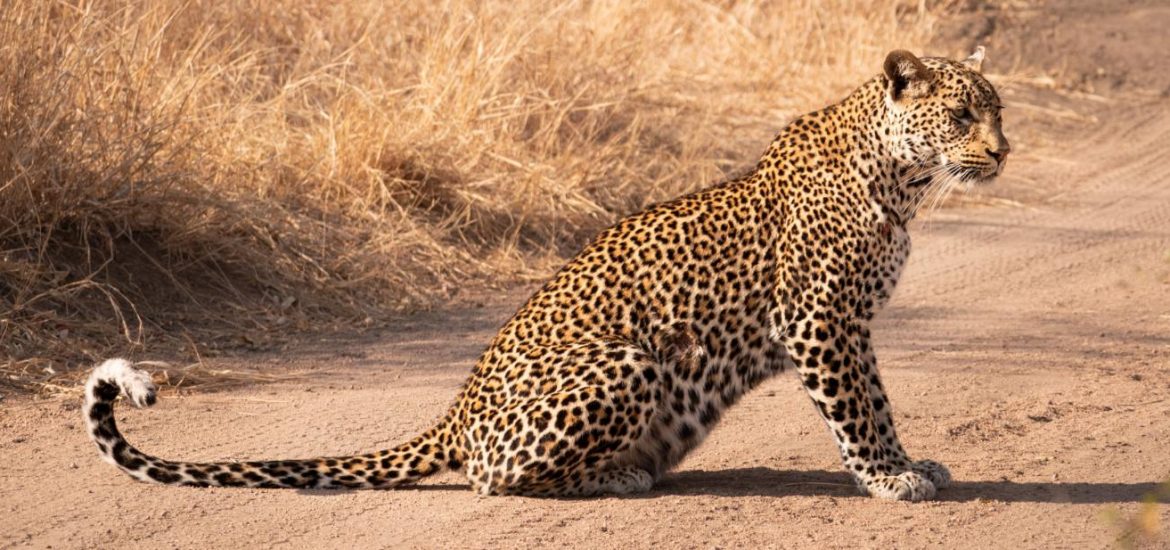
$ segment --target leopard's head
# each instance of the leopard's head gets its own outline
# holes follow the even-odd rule
[[[908,186],[941,179],[966,182],[982,182],[991,180],[1002,172],[1010,147],[1001,127],[1001,101],[995,89],[981,73],[985,50],[980,46],[971,56],[961,62],[940,58],[919,58],[906,51],[899,50],[890,53],[884,62],[885,114],[888,127],[887,145],[905,165],[917,168],[907,180]]]

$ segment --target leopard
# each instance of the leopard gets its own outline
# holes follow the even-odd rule
[[[918,56],[902,49],[888,53],[879,72],[838,102],[790,121],[774,138],[754,168],[737,177],[648,207],[603,230],[546,282],[500,329],[476,363],[449,410],[424,432],[395,447],[365,454],[307,459],[195,463],[162,459],[137,450],[118,432],[113,407],[120,396],[138,407],[155,404],[158,390],[150,374],[124,359],[105,360],[87,378],[82,412],[102,458],[137,480],[169,485],[320,489],[399,487],[443,471],[462,471],[477,494],[576,497],[646,493],[705,439],[732,405],[749,391],[782,372],[793,372],[838,446],[841,462],[863,495],[899,501],[927,501],[952,482],[950,470],[937,461],[911,459],[896,435],[890,398],[879,375],[871,331],[872,319],[888,304],[912,248],[907,226],[918,212],[952,191],[989,183],[1002,173],[1010,146],[1002,130],[1002,101],[982,70],[986,50],[981,47],[964,60]]]

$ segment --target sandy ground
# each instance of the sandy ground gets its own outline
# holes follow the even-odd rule
[[[1170,112],[1161,81],[1124,96],[1054,94],[1005,81],[1006,128],[1017,149],[1001,181],[955,206],[915,224],[915,251],[897,295],[875,328],[880,361],[904,442],[913,455],[949,465],[957,481],[932,503],[894,503],[859,497],[838,462],[833,443],[791,374],[770,381],[732,410],[706,443],[649,495],[563,500],[474,496],[458,474],[443,474],[416,488],[387,491],[308,491],[172,488],[135,483],[99,460],[83,429],[76,399],[7,398],[0,406],[0,547],[528,547],[960,547],[1051,548],[1108,546],[1121,532],[1109,513],[1133,514],[1159,481],[1170,479]],[[511,293],[490,298],[485,306],[454,309],[409,319],[394,335],[308,342],[286,354],[217,360],[225,369],[251,362],[297,378],[278,384],[168,398],[149,411],[121,409],[120,422],[130,439],[149,453],[190,460],[284,458],[360,452],[391,446],[427,427],[447,406],[480,350],[525,294]],[[1140,15],[1156,33],[1170,22],[1170,8]],[[1163,535],[1147,545],[1170,548],[1170,510],[1162,504]]]

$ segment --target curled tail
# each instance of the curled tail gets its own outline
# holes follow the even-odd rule
[[[112,359],[104,362],[93,371],[86,384],[83,411],[90,436],[104,459],[138,480],[170,485],[281,488],[380,488],[409,483],[449,468],[461,468],[462,454],[453,443],[448,416],[434,428],[395,448],[362,455],[295,460],[199,463],[169,461],[148,455],[131,446],[118,430],[113,413],[114,403],[119,394],[138,407],[154,405],[156,398],[156,388],[147,372],[132,368],[125,359]]]

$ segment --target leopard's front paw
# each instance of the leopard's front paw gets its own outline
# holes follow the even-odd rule
[[[936,493],[936,489],[932,481],[914,471],[906,471],[894,476],[877,476],[864,483],[864,488],[869,495],[879,498],[914,502],[932,499]]]
[[[926,478],[938,489],[946,488],[950,485],[952,478],[948,468],[937,462],[930,460],[914,461],[910,466],[910,470]]]

